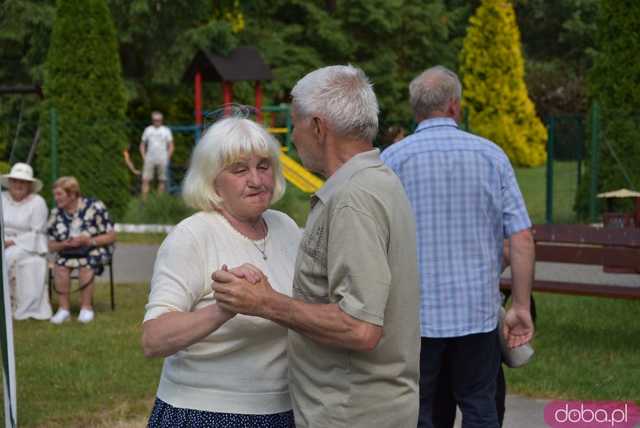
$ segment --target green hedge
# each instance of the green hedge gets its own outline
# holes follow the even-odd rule
[[[625,187],[640,191],[640,145],[637,138],[640,133],[640,64],[637,60],[640,55],[640,38],[637,30],[640,26],[640,2],[632,1],[602,0],[597,27],[596,41],[598,50],[590,76],[592,95],[601,108],[601,118],[597,124],[600,129],[599,148],[599,165],[594,165],[598,171],[598,181],[597,193]],[[587,158],[587,172],[576,201],[576,208],[581,218],[588,215],[589,185],[593,167],[590,163],[592,147]],[[626,209],[630,208],[629,200]]]
[[[44,133],[38,155],[39,174],[45,181],[45,194],[49,195],[54,162],[51,153],[51,112],[55,111],[58,142],[57,158],[59,163],[58,176],[71,175],[78,177],[83,194],[96,197],[104,201],[112,214],[117,219],[123,214],[129,197],[127,171],[120,154],[126,143],[125,126],[125,114],[127,103],[122,76],[115,30],[107,4],[105,0],[58,0],[55,19],[45,69],[44,93],[45,97],[41,118]]]

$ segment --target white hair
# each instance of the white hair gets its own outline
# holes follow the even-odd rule
[[[419,119],[429,118],[434,112],[438,112],[446,110],[448,102],[453,99],[460,100],[461,96],[461,84],[457,75],[452,71],[443,66],[440,65],[429,68],[412,80],[409,86],[410,99],[410,103],[415,116]]]
[[[199,210],[208,211],[219,209],[223,201],[222,197],[215,191],[214,182],[219,173],[226,167],[245,157],[253,154],[270,159],[274,176],[274,186],[271,204],[276,202],[283,196],[286,186],[279,158],[280,154],[280,145],[276,139],[267,132],[265,128],[253,121],[245,118],[230,117],[221,120],[212,125],[205,133],[196,146],[193,152],[190,165],[183,184],[182,197],[188,205]]]
[[[317,115],[325,119],[335,133],[342,136],[360,138],[370,142],[376,136],[378,129],[378,117],[379,109],[377,100],[371,84],[363,71],[350,65],[336,65],[318,69],[308,74],[298,81],[291,92],[292,98],[292,103],[297,114],[304,118]]]

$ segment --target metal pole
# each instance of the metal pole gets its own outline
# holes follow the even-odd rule
[[[256,118],[256,122],[263,124],[262,109],[262,100],[263,96],[261,82],[256,80],[255,85],[255,96]]]
[[[591,175],[589,198],[589,218],[591,222],[596,222],[596,197],[598,184],[599,162],[600,143],[599,128],[599,123],[600,117],[599,106],[596,101],[592,107],[592,124],[591,147]]]
[[[583,151],[584,137],[585,135],[584,130],[584,126],[583,122],[582,117],[578,116],[577,119],[577,124],[579,132],[578,134],[577,155],[578,160],[577,167],[577,180],[576,187],[577,191],[579,191],[581,183],[582,167],[582,161],[584,156]]]
[[[0,298],[3,302],[0,302],[0,346],[1,350],[0,354],[2,361],[3,387],[5,422],[5,427],[10,428],[15,428],[17,425],[17,410],[16,379],[13,324],[10,291],[10,287],[7,272],[9,267],[5,256],[5,227],[2,212],[2,204],[0,199]]]
[[[232,111],[231,109],[231,105],[233,102],[233,82],[227,81],[223,81],[223,93],[224,115],[225,117],[230,115]]]
[[[58,153],[58,131],[57,120],[58,122],[57,113],[55,107],[50,107],[50,128],[51,156],[51,183],[53,183],[57,180],[59,172]]]
[[[553,189],[554,191],[553,180],[554,146],[554,141],[555,117],[551,117],[549,120],[548,129],[547,154],[546,173],[546,204],[545,219],[547,224],[553,224]]]

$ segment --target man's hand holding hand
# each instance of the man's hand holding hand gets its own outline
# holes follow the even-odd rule
[[[212,275],[214,295],[216,300],[222,309],[231,312],[263,317],[266,303],[271,295],[275,293],[264,274],[260,270],[250,265],[246,264],[228,271],[224,266],[222,270],[215,271]]]

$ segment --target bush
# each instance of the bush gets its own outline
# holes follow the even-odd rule
[[[164,224],[175,225],[185,218],[193,214],[196,211],[190,208],[183,202],[182,198],[163,193],[164,194],[150,194],[145,202],[140,199],[130,199],[126,212],[123,218],[123,223],[138,224]]]
[[[45,67],[46,71],[44,86],[45,101],[41,117],[43,133],[38,153],[39,174],[45,181],[45,196],[49,196],[54,161],[51,157],[51,111],[55,112],[57,121],[59,176],[74,175],[79,179],[83,193],[94,196],[104,201],[116,219],[123,215],[129,197],[127,172],[121,154],[126,144],[125,127],[126,96],[122,76],[115,30],[106,0],[58,0],[55,20]]]
[[[524,79],[524,63],[521,49],[519,33],[512,4],[504,0],[483,0],[472,18],[463,44],[460,69],[464,90],[463,105],[469,113],[469,124],[472,131],[499,144],[513,163],[520,166],[537,166],[543,164],[546,158],[546,129],[536,115],[535,108],[527,93],[527,89]]]
[[[640,54],[640,39],[636,30],[640,24],[640,2],[625,2],[622,8],[619,1],[605,0],[601,2],[596,38],[598,52],[595,58],[594,67],[589,77],[593,96],[601,108],[600,132],[599,139],[599,168],[597,180],[597,193],[625,187],[640,191],[640,145],[637,140],[640,129],[640,63],[635,60]],[[588,186],[594,166],[590,165],[591,153],[588,154],[585,177],[576,201],[576,209],[581,217],[586,217],[590,196]],[[631,208],[628,202],[626,209]],[[589,152],[594,148],[589,147]]]
[[[272,208],[283,212],[293,218],[300,227],[304,227],[310,208],[310,196],[289,183],[287,183],[287,188],[285,193],[281,200],[276,203]]]

